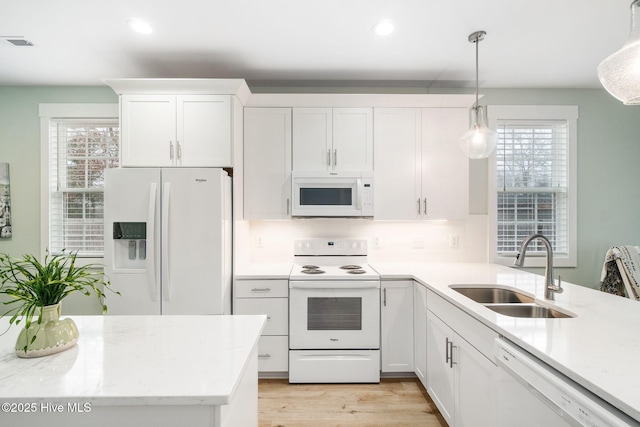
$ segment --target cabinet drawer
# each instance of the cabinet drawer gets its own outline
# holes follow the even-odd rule
[[[288,335],[288,298],[242,298],[235,301],[235,314],[256,314],[267,315],[267,321],[262,335]]]
[[[263,336],[259,339],[258,350],[258,370],[261,372],[284,372],[288,371],[288,336]]]
[[[494,340],[499,336],[496,332],[464,312],[438,295],[429,290],[427,298],[427,306],[430,311],[442,320],[458,334],[467,341],[481,353],[490,360],[494,360],[493,351]]]
[[[271,298],[288,298],[288,280],[284,279],[279,280],[236,280],[234,290],[235,294],[235,298],[254,298],[258,297]]]

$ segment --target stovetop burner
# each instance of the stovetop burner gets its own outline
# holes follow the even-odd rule
[[[350,265],[344,265],[340,267],[340,269],[347,270],[362,270],[362,267],[359,265],[352,264]]]
[[[301,270],[301,273],[308,274],[322,274],[326,272],[322,270],[321,270],[317,267],[313,268],[308,268]]]
[[[307,270],[312,270],[319,269],[320,267],[316,265],[304,265],[303,264],[302,269]]]
[[[363,269],[351,269],[346,272],[349,274],[363,274],[367,272]]]

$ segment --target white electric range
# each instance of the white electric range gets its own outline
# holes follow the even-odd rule
[[[365,383],[380,382],[380,275],[367,264],[367,241],[358,239],[311,239],[295,241],[294,255],[295,263],[289,278],[289,322],[290,326],[289,383]]]

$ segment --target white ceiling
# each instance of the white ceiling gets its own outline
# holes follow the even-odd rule
[[[480,44],[480,86],[488,88],[600,88],[595,69],[600,61],[622,46],[629,33],[631,0],[225,0],[105,0],[100,2],[87,0],[0,0],[0,36],[21,36],[33,43],[34,47],[17,47],[0,42],[0,85],[101,85],[104,78],[211,78],[215,77],[242,78],[256,85],[303,83],[346,84],[365,81],[370,85],[421,85],[436,87],[467,87],[475,85],[475,46],[466,39],[475,30],[486,30],[487,36]],[[146,36],[134,33],[125,25],[129,17],[143,18],[153,26],[155,32]],[[393,20],[396,32],[385,38],[377,37],[370,29],[382,18]]]

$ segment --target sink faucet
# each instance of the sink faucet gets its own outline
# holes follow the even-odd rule
[[[551,244],[545,236],[541,234],[531,234],[524,239],[514,262],[514,265],[522,267],[524,263],[527,248],[530,242],[536,239],[540,239],[544,244],[546,251],[545,287],[545,298],[553,301],[555,293],[562,293],[561,280],[560,275],[558,278],[558,284],[554,285],[553,274],[553,252]]]

